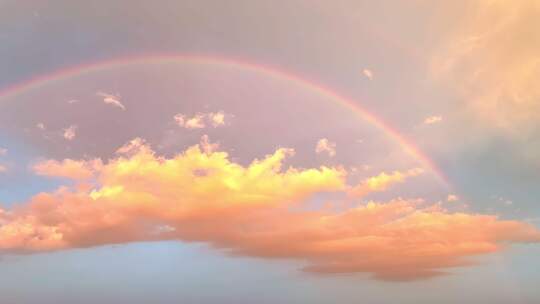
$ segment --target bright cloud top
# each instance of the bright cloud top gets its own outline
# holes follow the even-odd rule
[[[270,258],[295,258],[306,262],[305,271],[320,273],[348,273],[365,272],[385,280],[410,280],[430,277],[444,273],[445,268],[468,265],[471,256],[499,251],[503,243],[540,241],[540,232],[532,226],[521,222],[500,220],[493,216],[447,212],[436,204],[431,205],[419,200],[394,199],[388,202],[371,202],[339,211],[324,209],[303,208],[307,199],[320,192],[348,193],[352,189],[356,192],[382,191],[392,184],[422,173],[419,169],[374,176],[355,188],[346,184],[347,173],[342,167],[297,168],[284,166],[284,160],[294,155],[294,150],[284,148],[244,166],[231,161],[227,153],[203,147],[210,144],[206,136],[200,145],[193,146],[172,158],[159,157],[142,139],[135,139],[119,149],[117,157],[105,162],[98,160],[82,161],[70,160],[41,162],[33,168],[39,174],[72,178],[75,185],[61,187],[53,193],[40,193],[25,204],[13,210],[0,210],[0,252],[33,252],[152,240],[173,240],[206,242],[233,254]]]
[[[31,168],[36,174],[44,176],[59,177],[81,180],[89,179],[93,177],[95,172],[99,170],[102,166],[102,162],[98,159],[90,161],[77,161],[70,159],[66,159],[60,162],[55,160],[47,160],[36,164]]]

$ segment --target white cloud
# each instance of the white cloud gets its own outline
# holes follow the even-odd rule
[[[68,140],[73,140],[76,136],[77,127],[76,125],[72,125],[65,129],[64,130],[63,137]]]
[[[335,156],[336,154],[336,143],[332,142],[331,142],[326,138],[321,138],[317,143],[315,151],[318,154],[325,152],[331,157]]]
[[[370,80],[373,80],[373,72],[370,70],[365,68],[365,69],[362,70],[363,75]]]
[[[207,127],[211,125],[216,128],[227,125],[225,121],[226,116],[225,112],[221,111],[216,112],[204,113],[198,113],[191,117],[181,113],[176,114],[173,118],[178,126],[188,129],[202,129]]]
[[[440,116],[431,116],[424,119],[424,124],[434,124],[439,123],[444,119]]]
[[[46,126],[42,123],[38,123],[37,122],[36,127],[41,130],[45,130],[46,128]]]
[[[117,107],[123,110],[126,110],[126,107],[121,103],[119,95],[114,95],[102,92],[98,92],[97,95],[103,97],[103,102]]]
[[[447,197],[447,202],[455,202],[459,200],[459,197],[457,195],[453,194],[449,194]]]

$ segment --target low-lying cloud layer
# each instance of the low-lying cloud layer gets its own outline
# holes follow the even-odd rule
[[[404,173],[380,174],[355,187],[347,184],[347,173],[342,167],[324,167],[304,169],[283,166],[284,161],[295,154],[293,150],[282,148],[246,166],[231,161],[227,153],[218,151],[205,137],[200,145],[193,146],[172,158],[158,157],[142,139],[136,139],[119,149],[115,158],[105,162],[98,160],[82,161],[70,160],[41,162],[33,167],[37,174],[72,178],[74,186],[60,188],[53,193],[40,193],[25,204],[11,210],[0,210],[0,252],[11,253],[35,252],[152,240],[172,240],[206,242],[231,254],[270,258],[289,258],[301,260],[306,264],[304,271],[316,273],[369,273],[380,280],[414,280],[443,274],[446,268],[469,265],[471,256],[499,251],[503,243],[540,242],[540,232],[527,223],[500,220],[493,216],[448,212],[437,204],[429,204],[421,200],[394,199],[388,202],[370,202],[360,205],[352,203],[347,210],[335,210],[327,206],[321,209],[305,208],[308,199],[320,192],[339,192],[347,199],[354,200],[345,194],[362,188],[362,197],[372,191],[382,191],[394,183],[419,174],[422,170],[414,169]]]

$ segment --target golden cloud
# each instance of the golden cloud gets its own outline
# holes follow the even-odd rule
[[[346,172],[341,167],[297,168],[283,166],[284,160],[294,154],[294,150],[282,148],[245,166],[230,161],[227,153],[193,146],[172,158],[158,157],[142,139],[135,139],[121,149],[117,157],[97,166],[91,166],[94,177],[90,184],[86,174],[71,174],[73,168],[89,168],[86,160],[75,166],[74,161],[50,162],[46,171],[49,175],[68,175],[77,179],[75,187],[62,187],[54,192],[38,194],[25,204],[11,210],[0,210],[0,252],[33,252],[152,240],[173,240],[206,242],[231,254],[270,258],[291,258],[306,261],[305,271],[317,273],[369,273],[383,280],[409,280],[429,277],[443,273],[445,268],[468,265],[470,256],[498,251],[503,243],[540,241],[540,232],[532,226],[521,222],[500,220],[492,216],[448,212],[437,205],[432,206],[420,200],[393,200],[385,203],[372,202],[340,212],[324,209],[302,208],[302,203],[312,196],[322,192],[348,192],[351,187],[346,184]],[[419,169],[385,176],[390,180],[401,180],[407,175],[419,174]],[[368,182],[373,191],[382,191],[389,183]]]
[[[540,76],[540,36],[538,32],[540,25],[540,3],[536,0],[509,1],[497,0],[483,0],[465,4],[461,0],[452,4],[465,6],[468,10],[459,10],[459,16],[453,16],[452,20],[460,20],[448,37],[443,37],[443,45],[434,60],[434,70],[437,75],[457,88],[466,96],[471,109],[475,116],[490,124],[509,130],[523,131],[537,125],[540,118],[540,86],[536,83]]]
[[[403,183],[407,178],[417,176],[423,173],[423,169],[419,168],[415,168],[409,170],[405,172],[395,171],[389,174],[385,172],[380,173],[376,176],[371,177],[363,181],[359,184],[349,189],[349,195],[355,197],[363,197],[370,193],[375,192],[379,192],[387,190],[391,185],[399,183]]]

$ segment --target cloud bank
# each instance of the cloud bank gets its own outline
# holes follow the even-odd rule
[[[119,149],[116,157],[105,162],[100,160],[81,160],[45,161],[33,167],[38,174],[72,178],[75,185],[61,187],[54,192],[38,194],[26,203],[11,210],[0,210],[0,253],[26,253],[142,241],[177,240],[188,242],[205,242],[230,254],[267,258],[285,258],[303,261],[307,272],[326,274],[337,273],[368,273],[381,280],[415,280],[443,274],[447,268],[470,265],[472,256],[496,252],[506,243],[540,242],[540,232],[527,223],[500,220],[493,216],[448,212],[436,204],[432,205],[421,200],[394,199],[390,201],[353,204],[345,210],[303,208],[309,198],[321,192],[349,193],[354,187],[347,185],[347,173],[342,167],[296,168],[284,165],[285,160],[294,155],[294,150],[281,148],[261,159],[254,159],[247,167],[231,161],[227,153],[203,147],[209,144],[208,138],[203,138],[201,145],[196,145],[171,158],[160,157],[141,139],[135,139]],[[381,174],[365,181],[362,195],[372,191],[381,191],[406,177],[420,174],[420,170],[414,169],[404,173]]]

